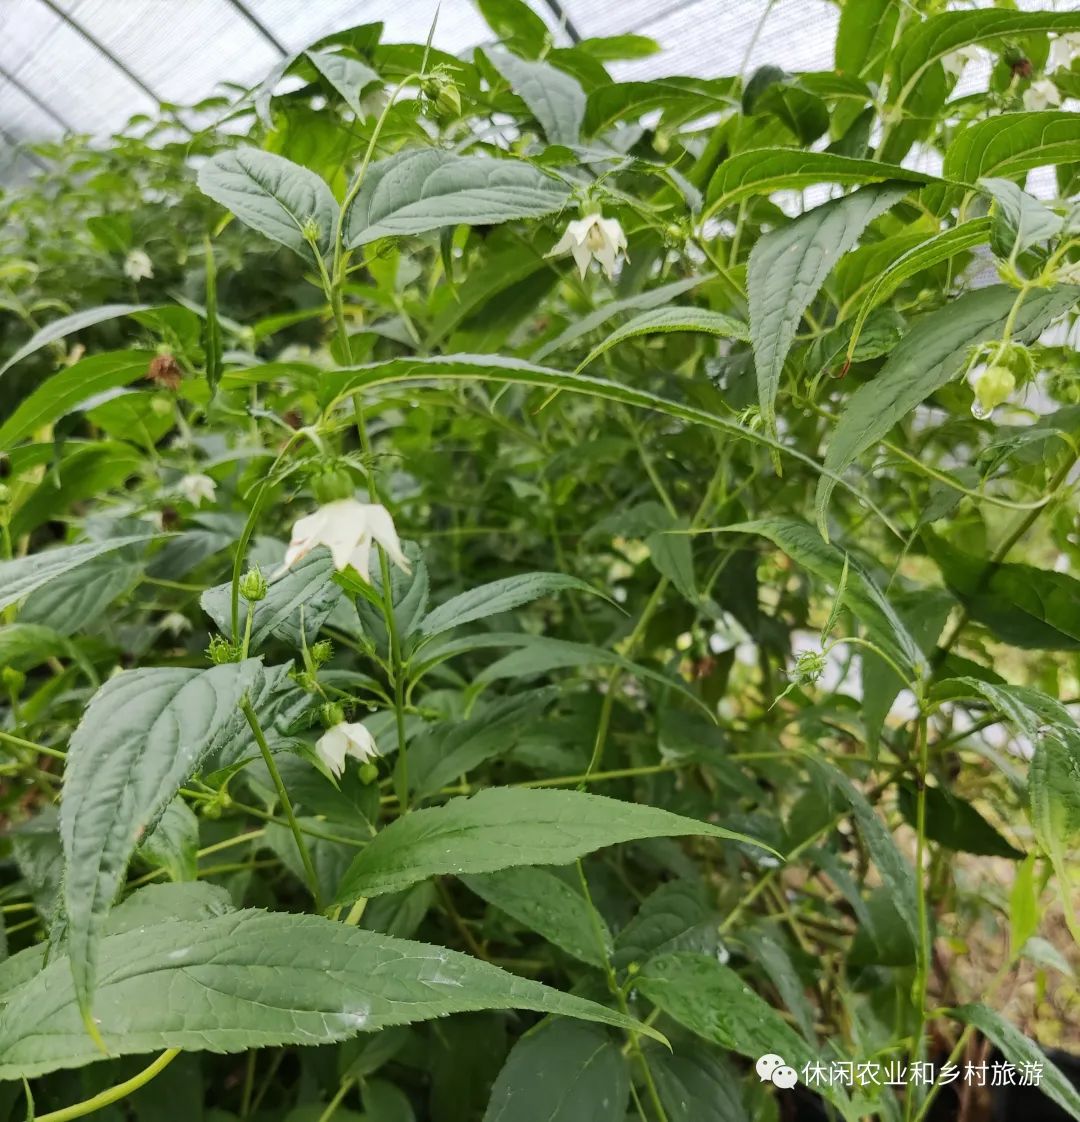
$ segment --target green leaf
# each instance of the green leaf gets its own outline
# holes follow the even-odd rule
[[[177,797],[170,802],[156,825],[139,847],[138,854],[154,867],[165,869],[173,882],[194,881],[197,876],[197,852],[199,844],[199,822],[194,813],[181,798]]]
[[[1009,894],[1009,946],[1010,960],[1015,960],[1023,948],[1035,934],[1041,922],[1041,910],[1039,904],[1040,891],[1036,874],[1037,854],[1031,853],[1016,867],[1013,884]]]
[[[768,1053],[778,1054],[801,1075],[805,1065],[819,1063],[818,1055],[781,1016],[747,985],[737,973],[710,956],[688,953],[675,953],[653,959],[637,978],[636,984],[644,996],[668,1015],[701,1037],[723,1048],[754,1059]],[[848,1098],[839,1086],[822,1083],[819,1092],[845,1112],[848,1106]]]
[[[254,605],[251,633],[250,650],[256,652],[272,635],[299,648],[300,644],[300,617],[303,610],[304,629],[310,640],[331,613],[341,597],[341,589],[331,580],[334,570],[329,551],[323,547],[311,552],[268,582],[266,597]],[[238,642],[245,631],[247,614],[252,609],[244,600],[240,604],[240,636],[231,636],[231,581],[205,590],[200,597],[201,607],[214,621],[222,633]]]
[[[152,540],[157,535],[150,533],[60,547],[13,560],[0,562],[0,609],[15,603],[60,577],[97,558],[136,543]]]
[[[103,1040],[113,1056],[172,1049],[228,1053],[285,1044],[312,1045],[341,1041],[356,1034],[472,1010],[516,1008],[595,1021],[658,1036],[656,1031],[601,1005],[507,973],[496,967],[444,948],[390,938],[321,917],[247,910],[195,922],[181,921],[109,937],[102,942],[95,1014]],[[101,1059],[101,1052],[82,1028],[68,963],[60,958],[13,993],[0,1014],[0,1080],[30,1078],[61,1068],[79,1067]]]
[[[821,539],[812,526],[796,519],[772,518],[715,528],[717,532],[756,534],[765,537],[803,567],[833,586],[836,595],[867,628],[874,641],[904,667],[917,674],[924,661],[921,651],[896,611],[866,572],[844,552]],[[840,588],[845,568],[848,574],[846,583],[841,593]]]
[[[53,628],[30,622],[18,622],[0,626],[0,665],[22,671],[33,668],[54,657],[63,657],[78,661],[82,658],[80,652],[68,638]]]
[[[103,322],[135,313],[149,310],[154,306],[143,304],[111,304],[74,313],[54,321],[37,331],[30,340],[15,352],[0,368],[1,376],[12,366],[51,343],[64,338],[68,335]]]
[[[1010,180],[997,178],[981,178],[978,182],[979,188],[993,199],[991,239],[991,246],[999,257],[1012,260],[1031,246],[1055,237],[1062,229],[1063,219],[1037,199],[1022,190]]]
[[[1026,649],[1074,650],[1080,647],[1080,581],[1070,575],[1021,563],[991,564],[990,560],[960,551],[943,538],[924,529],[922,535],[928,553],[940,569],[945,582],[964,604],[972,618],[982,623],[1005,642]]]
[[[303,232],[308,223],[312,225],[316,250],[324,256],[332,251],[337,227],[338,207],[328,185],[314,172],[283,157],[254,148],[241,147],[219,153],[199,168],[198,185],[202,192],[234,213],[242,222],[307,259],[313,259],[313,251]]]
[[[1018,295],[1014,289],[997,285],[966,293],[948,305],[921,318],[893,352],[882,369],[851,396],[835,428],[825,459],[825,468],[836,475],[844,471],[863,451],[883,438],[912,409],[959,374],[967,362],[972,346],[998,337]],[[1076,303],[1080,290],[1072,286],[1031,292],[1021,306],[1013,327],[1013,340],[1030,343],[1056,318]],[[818,481],[816,506],[819,528],[827,537],[826,512],[835,481],[824,475]]]
[[[121,884],[130,858],[139,841],[153,829],[182,784],[199,766],[200,762],[234,734],[243,720],[238,703],[254,683],[261,664],[255,659],[240,663],[220,665],[204,671],[178,668],[144,668],[127,671],[109,680],[92,698],[70,740],[64,782],[60,822],[65,859],[65,905],[72,970],[81,1008],[88,1009],[96,973],[98,932]]]
[[[825,182],[852,185],[894,180],[919,185],[925,184],[932,177],[886,163],[840,156],[824,152],[803,151],[787,148],[756,149],[740,153],[725,160],[710,181],[707,194],[708,214],[717,212],[755,194],[768,194],[784,188],[800,188]]]
[[[338,893],[338,903],[395,891],[434,875],[490,872],[518,866],[567,864],[599,848],[642,838],[699,835],[762,845],[751,839],[705,822],[700,822],[656,808],[574,791],[502,787],[487,789],[470,798],[456,798],[439,807],[418,810],[389,824],[354,861]]]
[[[591,352],[577,367],[578,372],[624,340],[657,333],[696,332],[739,340],[748,340],[749,334],[745,324],[722,313],[699,307],[671,305],[648,311],[631,319],[619,327]]]
[[[903,5],[901,0],[847,0],[841,10],[836,38],[834,57],[836,70],[842,73],[860,76],[877,83],[881,81],[892,46],[899,15]]]
[[[527,61],[506,50],[488,49],[485,53],[497,71],[520,97],[540,124],[549,143],[570,146],[578,144],[586,107],[586,96],[578,81],[563,71],[543,61]]]
[[[655,956],[680,951],[688,951],[715,955],[721,945],[719,931],[721,917],[710,905],[705,887],[702,882],[681,878],[662,885],[647,897],[632,920],[620,931],[616,940],[613,964],[620,969],[627,969],[632,964],[643,965]]]
[[[515,645],[521,648],[491,664],[476,677],[476,684],[487,684],[497,680],[531,677],[557,669],[607,665],[620,667],[628,673],[654,681],[663,687],[677,691],[690,702],[714,716],[710,708],[678,678],[627,659],[610,650],[588,644],[527,634],[511,636],[503,635],[490,645]]]
[[[715,1054],[714,1050],[695,1045],[691,1047],[682,1046],[672,1055],[655,1048],[649,1051],[648,1060],[669,1122],[752,1122],[743,1104],[740,1077],[727,1060]]]
[[[146,374],[151,355],[147,352],[121,351],[94,355],[83,359],[64,369],[47,380],[21,402],[0,427],[0,450],[9,449],[25,437],[78,409],[105,391],[130,384]]]
[[[507,578],[479,586],[446,601],[423,618],[419,626],[419,632],[426,640],[457,627],[508,611],[555,592],[570,590],[596,595],[601,595],[591,585],[571,575],[551,572],[535,572]]]
[[[563,184],[523,161],[476,156],[462,156],[438,149],[409,149],[370,166],[362,188],[345,214],[345,242],[350,249],[384,237],[423,233],[451,225],[492,225],[516,219],[542,217],[562,209],[569,202],[569,191]]]
[[[683,421],[694,423],[757,443],[803,463],[819,474],[825,471],[812,457],[761,432],[743,426],[711,410],[681,403],[636,388],[583,374],[571,374],[504,356],[459,354],[455,355],[393,359],[358,368],[329,371],[322,375],[320,385],[322,401],[332,402],[361,389],[380,385],[429,381],[474,381],[535,386],[566,391],[646,409]],[[852,492],[887,525],[891,525],[887,515],[868,498],[840,476],[832,473],[833,482]]]
[[[699,118],[713,112],[726,112],[738,106],[738,80],[734,78],[709,79],[686,77],[667,77],[650,81],[611,83],[600,86],[589,93],[584,131],[589,135],[597,135],[620,120],[637,122],[643,115],[660,110],[666,125],[673,127],[684,121]]]
[[[1038,1089],[1074,1119],[1080,1119],[1080,1094],[1063,1072],[1050,1061],[1037,1045],[992,1009],[980,1004],[970,1004],[951,1010],[951,1015],[966,1024],[972,1025],[997,1046],[1007,1062],[1018,1068],[1028,1064],[1038,1064],[1042,1074]]]
[[[630,1087],[628,1060],[609,1032],[596,1026],[558,1021],[544,1024],[520,1039],[513,1048],[495,1083],[483,1122],[626,1122]]]
[[[912,190],[910,184],[886,183],[860,190],[818,206],[761,237],[750,252],[747,273],[747,291],[761,415],[770,432],[776,433],[775,402],[785,361],[803,315],[840,257],[853,248],[867,226]]]
[[[547,26],[524,0],[477,0],[477,5],[484,19],[500,40],[514,40],[516,45],[530,50],[534,57],[542,51],[551,36]]]
[[[1080,30],[1080,13],[1026,12],[994,9],[988,10],[942,12],[921,22],[911,21],[903,33],[894,56],[893,69],[899,104],[918,93],[917,87],[927,76],[927,72],[946,55],[961,47],[1009,36],[1018,36],[1047,32],[1067,33]]]
[[[854,356],[867,316],[897,290],[905,281],[923,271],[964,251],[986,242],[989,237],[991,224],[989,217],[971,220],[945,230],[910,249],[897,258],[877,276],[868,289],[854,322],[847,351],[849,362]]]
[[[360,91],[369,85],[381,82],[380,76],[374,70],[355,59],[337,52],[322,50],[306,50],[305,55],[342,98],[358,120],[363,120],[366,115],[360,100]]]
[[[597,329],[614,317],[625,311],[662,307],[705,281],[706,277],[696,276],[673,282],[630,297],[609,301],[585,315],[572,321],[559,335],[543,344],[532,354],[532,358],[538,362],[555,352],[563,349]]]
[[[483,875],[461,876],[463,883],[481,898],[579,960],[603,968],[612,947],[611,936],[602,918],[590,914],[590,907],[581,892],[574,889],[564,878],[544,867],[525,867],[505,869]],[[600,924],[603,946],[598,945],[596,922]]]
[[[1073,162],[1080,139],[1080,118],[1074,113],[1066,111],[1041,111],[997,114],[967,126],[956,134],[946,151],[943,162],[943,177],[972,185],[985,176],[1014,176],[1036,167]]]
[[[955,851],[1019,860],[1025,855],[1012,846],[971,804],[945,788],[927,786],[926,791],[926,838]],[[917,819],[917,795],[913,784],[904,783],[899,786],[898,801],[902,814],[913,827]]]
[[[477,707],[467,719],[443,722],[426,732],[409,747],[410,782],[418,798],[426,798],[462,776],[466,776],[485,761],[508,752],[527,729],[536,725],[542,712],[553,699],[556,691],[544,689],[500,699],[491,705]]]

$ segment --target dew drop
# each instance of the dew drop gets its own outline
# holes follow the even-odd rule
[[[982,405],[977,398],[971,405],[971,413],[973,417],[979,420],[984,420],[990,417],[993,411],[992,408],[988,408]]]

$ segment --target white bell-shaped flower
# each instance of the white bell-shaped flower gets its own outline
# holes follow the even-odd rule
[[[1037,111],[1059,106],[1061,102],[1061,95],[1055,83],[1049,79],[1043,78],[1032,82],[1030,86],[1023,94],[1023,103],[1026,110]]]
[[[336,779],[344,772],[346,758],[351,757],[363,763],[374,760],[379,754],[374,738],[367,728],[361,723],[340,722],[334,725],[323,734],[316,744],[316,755]]]
[[[1051,43],[1048,63],[1046,69],[1050,71],[1070,68],[1073,58],[1080,53],[1080,33],[1067,33],[1056,37]]]
[[[192,473],[184,476],[178,484],[179,491],[188,501],[197,506],[204,502],[213,502],[216,495],[216,482],[209,476],[199,473]]]
[[[382,504],[367,504],[351,499],[341,499],[326,504],[294,524],[291,540],[284,559],[285,568],[289,567],[320,545],[326,546],[331,552],[335,569],[340,571],[351,564],[366,581],[370,581],[370,553],[373,542],[383,547],[392,561],[405,572],[410,572],[410,565],[404,554],[391,516]]]
[[[615,266],[620,254],[626,255],[627,241],[620,224],[616,219],[608,219],[599,214],[592,214],[569,222],[563,236],[546,256],[555,256],[570,252],[573,256],[583,279],[592,258],[598,261],[609,279],[613,277]]]
[[[152,262],[148,254],[143,249],[134,249],[126,255],[123,267],[123,271],[128,278],[136,282],[143,279],[149,279],[154,276]]]

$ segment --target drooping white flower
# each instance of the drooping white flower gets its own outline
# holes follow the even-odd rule
[[[152,262],[148,254],[143,249],[134,249],[128,253],[124,261],[123,270],[126,276],[136,282],[143,279],[150,279],[154,276]]]
[[[1063,68],[1069,68],[1075,55],[1080,54],[1080,33],[1070,33],[1057,36],[1051,44],[1047,70],[1052,71]]]
[[[1059,106],[1061,102],[1061,95],[1054,82],[1047,78],[1043,78],[1032,82],[1030,86],[1023,94],[1023,103],[1025,108],[1030,111],[1036,111]]]
[[[178,488],[182,495],[190,502],[199,507],[203,501],[213,502],[216,494],[216,483],[211,477],[200,473],[192,473],[184,476],[178,484]]]
[[[316,754],[336,779],[343,773],[346,758],[351,757],[362,763],[368,762],[380,756],[372,734],[364,725],[360,723],[339,722],[326,731],[316,744]]]
[[[341,499],[326,504],[294,524],[291,539],[284,562],[286,569],[320,545],[325,545],[331,552],[335,569],[340,571],[351,564],[366,581],[370,581],[369,557],[373,542],[381,545],[395,564],[405,572],[410,572],[410,565],[404,554],[390,514],[382,504],[367,504],[351,499]]]
[[[186,616],[179,612],[169,612],[162,618],[159,625],[161,630],[176,638],[192,629],[192,623]]]
[[[563,236],[546,256],[555,256],[570,252],[573,256],[582,278],[586,275],[589,263],[594,258],[598,261],[609,279],[613,277],[615,265],[620,255],[625,255],[627,244],[625,235],[618,220],[605,218],[598,213],[569,222]]]

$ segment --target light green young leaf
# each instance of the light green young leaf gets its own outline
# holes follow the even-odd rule
[[[1042,1075],[1038,1084],[1040,1091],[1074,1119],[1080,1119],[1080,1093],[1058,1067],[1052,1063],[1036,1044],[995,1011],[982,1004],[970,1004],[951,1010],[951,1015],[963,1022],[976,1028],[999,1048],[1006,1061],[1019,1069],[1030,1064],[1038,1065]]]
[[[354,58],[333,51],[319,50],[307,50],[305,54],[315,67],[337,92],[356,116],[357,120],[363,120],[366,116],[360,98],[360,93],[365,87],[382,81],[378,73]]]
[[[768,1053],[777,1053],[800,1074],[806,1065],[819,1062],[819,1056],[796,1031],[732,969],[719,963],[715,957],[683,952],[664,955],[649,962],[637,979],[636,985],[645,996],[665,1013],[704,1039],[723,1048],[754,1059]],[[847,1117],[851,1118],[849,1100],[838,1084],[823,1084],[819,1090]]]
[[[198,170],[198,187],[207,195],[234,213],[242,222],[307,259],[313,259],[312,247],[303,234],[310,225],[317,251],[325,256],[332,250],[337,226],[338,206],[327,184],[311,170],[275,154],[247,146],[218,153]]]
[[[511,1051],[495,1082],[483,1122],[625,1122],[630,1091],[629,1061],[609,1032],[593,1025],[554,1021],[545,1023],[519,1040]]]
[[[722,313],[693,306],[665,306],[644,313],[631,319],[619,327],[600,344],[593,349],[576,369],[580,371],[610,349],[627,339],[658,333],[697,332],[744,341],[750,338],[745,324]]]
[[[873,185],[813,208],[791,222],[763,235],[751,250],[747,272],[747,288],[760,411],[768,430],[775,434],[775,403],[783,367],[802,317],[839,258],[853,248],[866,227],[911,191],[911,183]]]
[[[490,872],[518,866],[567,864],[599,848],[643,838],[700,835],[761,845],[753,839],[657,808],[574,791],[502,787],[487,789],[470,798],[456,798],[441,806],[414,811],[387,826],[355,860],[338,892],[338,903],[395,891],[434,875]]]
[[[591,916],[589,906],[581,892],[576,890],[564,879],[546,868],[525,866],[479,875],[461,876],[463,883],[481,898],[576,958],[591,965],[602,967],[612,946],[611,936],[602,918]],[[599,947],[596,930],[598,920],[604,945]]]
[[[89,356],[53,375],[22,401],[0,427],[0,451],[8,450],[28,435],[74,411],[104,391],[128,385],[146,374],[152,354],[138,351],[120,351]]]
[[[0,609],[15,603],[54,580],[94,559],[133,544],[145,542],[155,538],[155,534],[144,534],[84,543],[56,548],[13,560],[0,562]]]
[[[992,216],[991,243],[993,250],[1000,258],[1013,259],[1031,246],[1054,237],[1062,230],[1063,219],[1039,200],[1028,194],[1010,180],[997,178],[983,178],[978,181],[978,187],[992,198],[994,204]]]
[[[595,1021],[659,1036],[630,1018],[595,1003],[510,974],[494,966],[441,947],[395,939],[316,916],[246,910],[195,922],[180,921],[114,936],[103,941],[95,1013],[104,1042],[113,1056],[171,1049],[228,1053],[276,1045],[333,1043],[357,1034],[471,1010],[516,1008]],[[15,992],[0,1015],[0,1080],[30,1078],[61,1068],[79,1067],[102,1058],[95,1044],[83,1031],[68,963],[60,958]]]
[[[835,155],[831,153],[780,148],[776,149],[755,149],[737,154],[724,161],[710,181],[707,194],[707,214],[712,214],[755,194],[767,194],[785,188],[800,188],[824,182],[852,185],[893,180],[921,186],[933,178],[892,164]]]
[[[371,165],[362,187],[345,215],[345,243],[351,249],[384,237],[424,233],[446,226],[465,225],[492,225],[516,219],[542,217],[562,209],[569,202],[569,190],[560,182],[524,161],[476,156],[462,156],[438,149],[409,149]]]
[[[60,823],[65,859],[65,903],[72,971],[81,1008],[88,1010],[96,976],[97,939],[102,921],[114,901],[136,844],[153,829],[178,790],[204,759],[234,735],[243,718],[238,709],[240,700],[254,684],[261,664],[255,659],[202,670],[156,667],[126,671],[109,680],[91,700],[70,741],[64,781]]]
[[[129,315],[138,312],[150,310],[153,306],[144,304],[111,304],[74,313],[51,322],[34,334],[32,338],[12,355],[0,368],[1,376],[12,366],[51,343],[63,338],[78,331],[109,320]]]
[[[998,338],[1018,294],[1002,284],[968,292],[947,306],[922,317],[892,353],[880,373],[853,393],[836,427],[825,458],[825,468],[833,474],[819,477],[816,500],[818,521],[822,534],[827,536],[826,511],[835,483],[832,476],[842,473],[863,451],[884,437],[913,408],[960,373],[974,345]],[[1031,342],[1057,317],[1073,306],[1080,295],[1080,288],[1068,286],[1034,291],[1024,300],[1014,322],[1012,336],[1016,342]]]
[[[1037,167],[1073,162],[1080,139],[1080,117],[1074,112],[1062,111],[1023,112],[996,114],[969,125],[958,132],[945,152],[942,175],[948,179],[972,185],[985,176],[1013,176]]]
[[[574,147],[579,141],[586,105],[586,96],[579,82],[567,73],[543,61],[527,61],[502,48],[485,50],[494,67],[520,97],[540,124],[549,143]]]
[[[479,586],[446,601],[423,618],[419,625],[420,636],[427,640],[454,628],[514,609],[549,594],[566,590],[572,590],[595,595],[602,595],[588,583],[567,574],[536,572],[502,579]]]

